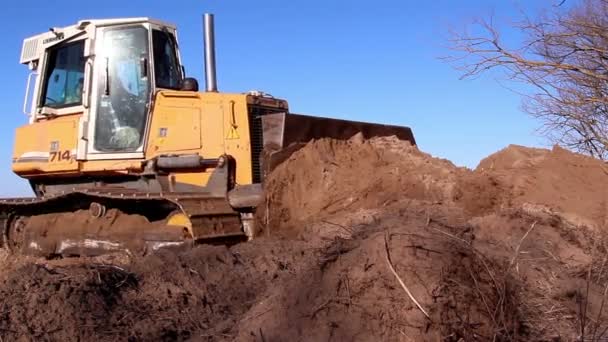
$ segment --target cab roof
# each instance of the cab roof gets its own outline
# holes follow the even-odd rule
[[[67,41],[72,38],[80,35],[87,31],[91,32],[96,27],[100,27],[116,25],[124,25],[144,23],[149,23],[163,27],[176,32],[176,26],[170,23],[147,17],[131,17],[129,18],[93,19],[81,20],[76,24],[64,27],[54,27],[47,31],[25,39],[23,43],[20,63],[24,64],[28,64],[37,60],[41,57],[45,50],[63,41]]]

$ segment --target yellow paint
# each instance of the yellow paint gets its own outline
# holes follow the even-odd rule
[[[148,155],[168,153],[166,152],[197,151],[201,149],[201,135],[200,131],[201,123],[201,108],[187,98],[176,97],[168,98],[159,94],[155,105],[149,132]],[[176,101],[177,98],[182,101]]]
[[[240,184],[248,184],[252,183],[252,177],[247,105],[247,95],[241,94],[207,93],[176,91],[163,91],[157,93],[150,126],[150,142],[147,146],[146,153],[147,159],[164,154],[197,153],[205,158],[217,158],[224,154],[230,154],[237,162],[236,182]],[[185,183],[194,184],[200,184],[198,178],[191,176],[181,176],[177,174]],[[166,128],[166,137],[162,138],[158,136],[161,128]],[[196,138],[200,139],[197,147]]]
[[[108,171],[115,172],[129,173],[130,172],[139,172],[143,171],[143,160],[95,160],[91,161],[81,162],[80,171],[84,173],[104,172]]]
[[[205,93],[181,91],[161,91],[156,94],[149,120],[148,133],[144,153],[145,157],[141,159],[88,160],[76,161],[72,156],[75,152],[78,135],[78,124],[82,114],[66,115],[33,123],[17,129],[13,158],[15,162],[28,152],[51,153],[51,143],[55,141],[59,151],[69,150],[71,158],[52,162],[38,159],[25,162],[21,161],[12,163],[14,172],[26,178],[49,176],[74,176],[124,174],[141,172],[145,161],[161,155],[176,154],[198,154],[204,158],[214,159],[226,154],[232,156],[236,161],[236,184],[250,184],[252,180],[252,165],[249,129],[248,106],[255,104],[260,105],[271,105],[275,100],[257,98],[246,94]],[[200,186],[206,185],[213,169],[185,172],[174,172],[171,176],[175,182]],[[287,103],[281,102],[286,108]]]
[[[45,120],[17,128],[15,136],[15,142],[13,152],[13,171],[18,174],[47,173],[68,172],[78,170],[79,163],[71,157],[77,145],[78,121],[81,115],[66,115],[50,120]],[[42,154],[50,155],[51,152],[59,153],[63,154],[65,151],[69,151],[70,158],[66,159],[55,158],[53,162],[44,161],[39,159],[32,161],[25,161],[28,156],[38,155],[38,158],[43,158]],[[53,146],[54,150],[50,150]]]
[[[37,162],[27,163],[13,163],[12,168],[15,173],[28,178],[39,177],[43,177],[47,175],[62,176],[71,177],[85,174],[90,175],[99,175],[122,174],[135,173],[143,171],[142,160],[96,160],[94,161],[78,162],[78,168],[62,169],[53,171],[49,171],[52,163]]]
[[[183,228],[189,233],[190,237],[194,237],[192,226],[192,224],[188,216],[182,213],[174,213],[169,217],[167,221],[167,225],[172,226],[182,227]]]
[[[172,175],[174,178],[176,183],[180,183],[193,185],[198,186],[205,186],[208,182],[212,172],[213,172],[213,169],[209,169],[204,172],[188,173],[173,173]]]

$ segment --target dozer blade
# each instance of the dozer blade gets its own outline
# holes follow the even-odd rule
[[[263,174],[267,174],[291,155],[313,139],[330,138],[338,140],[347,140],[357,134],[361,134],[362,138],[367,139],[378,137],[394,136],[401,140],[408,141],[413,145],[417,145],[412,130],[408,127],[388,125],[346,120],[289,113],[274,113],[265,115],[259,117],[257,125],[261,125],[263,148],[259,151],[263,153]]]
[[[162,248],[186,248],[196,243],[209,243],[245,240],[246,236],[243,231],[240,214],[232,209],[225,197],[186,193],[146,193],[121,189],[105,190],[81,190],[50,197],[0,200],[0,208],[3,224],[1,244],[12,252],[48,257],[61,256],[92,256],[121,251],[125,251],[132,254],[146,254]]]

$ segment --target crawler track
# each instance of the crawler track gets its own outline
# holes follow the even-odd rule
[[[151,249],[173,246],[180,246],[203,242],[233,241],[245,239],[241,221],[241,214],[231,207],[226,198],[203,194],[181,193],[148,193],[125,189],[81,189],[66,193],[46,197],[5,199],[0,201],[0,218],[2,222],[2,245],[13,252],[48,256],[59,255],[95,255],[117,250],[146,253]],[[182,215],[189,223],[184,225],[176,225],[168,221],[171,216]]]

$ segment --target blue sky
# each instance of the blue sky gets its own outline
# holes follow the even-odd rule
[[[203,12],[215,13],[218,81],[220,91],[239,92],[258,89],[288,100],[292,112],[408,126],[412,127],[420,149],[438,157],[446,158],[461,166],[475,167],[480,159],[510,144],[547,147],[547,142],[535,133],[538,123],[521,112],[519,96],[497,82],[497,72],[474,80],[459,80],[459,72],[438,59],[450,53],[446,42],[449,28],[460,29],[474,17],[493,13],[499,22],[506,23],[517,16],[519,8],[534,10],[553,4],[550,0],[537,0],[518,3],[510,0],[356,1],[278,1],[154,1],[150,0],[58,1],[24,1],[4,0],[0,21],[4,45],[1,53],[0,112],[2,116],[0,155],[0,185],[2,196],[29,195],[29,186],[10,171],[14,129],[28,121],[21,111],[28,69],[18,64],[22,39],[55,27],[67,26],[81,19],[140,16],[148,16],[175,23],[178,27],[182,56],[188,74],[203,82],[201,18]],[[507,29],[504,33],[506,39],[517,40],[517,32]]]

